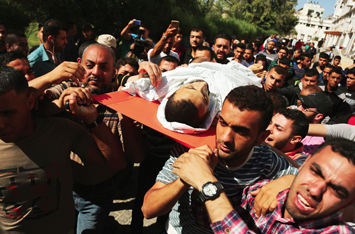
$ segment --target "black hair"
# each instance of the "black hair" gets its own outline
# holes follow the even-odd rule
[[[235,48],[239,48],[244,49],[246,48],[246,45],[243,43],[239,43],[235,45]]]
[[[312,59],[312,55],[306,52],[302,53],[301,54],[298,58],[299,60],[303,61],[307,58]]]
[[[319,73],[316,69],[309,69],[305,71],[304,76],[311,77],[315,76],[317,77],[317,81],[318,79],[320,74]]]
[[[287,55],[288,53],[288,49],[286,47],[282,47],[278,50],[280,51],[281,50],[285,50]]]
[[[13,89],[18,93],[23,91],[28,90],[28,83],[25,77],[22,72],[12,67],[6,66],[0,66],[0,95],[2,95],[8,92]]]
[[[330,56],[325,52],[321,52],[319,55],[319,58],[324,58],[328,60],[329,61],[330,60]]]
[[[228,40],[230,43],[230,44],[232,43],[232,39],[230,35],[225,33],[220,33],[216,35],[214,39],[214,44],[215,44],[217,39],[220,38]]]
[[[261,44],[262,46],[261,42],[257,41],[252,42],[254,43],[256,47],[260,50]]]
[[[257,63],[260,59],[260,61],[264,61],[265,62],[265,66],[264,66],[263,70],[267,70],[267,69],[269,65],[269,64],[265,55],[264,54],[261,54],[257,55],[255,59],[255,63]]]
[[[115,65],[115,66],[118,71],[121,67],[127,65],[125,64],[129,64],[132,67],[136,69],[138,72],[139,66],[138,62],[134,59],[129,57],[123,57],[119,59],[118,59]]]
[[[57,20],[51,19],[47,21],[46,21],[43,28],[43,42],[46,42],[48,38],[48,36],[53,35],[51,36],[56,37],[60,34],[60,30],[66,31],[66,29],[65,25],[61,22]]]
[[[283,58],[279,59],[279,63],[282,64],[286,65],[290,65],[291,61],[290,59],[285,57],[286,58]]]
[[[195,27],[191,29],[190,33],[193,32],[200,32],[201,30],[202,34],[202,38],[203,37],[203,33],[204,34],[202,29],[198,27]]]
[[[284,109],[288,107],[289,105],[289,103],[286,97],[278,93],[274,92],[268,92],[267,94],[269,95],[272,100],[274,107],[274,112],[278,111],[280,109]]]
[[[191,100],[182,100],[176,101],[174,100],[175,92],[174,94],[170,96],[167,102],[165,109],[165,117],[168,122],[177,122],[186,124],[192,127],[196,128],[200,126],[204,118],[200,118],[198,114],[198,109],[193,103]]]
[[[227,100],[235,107],[242,111],[246,110],[251,111],[255,111],[260,112],[261,115],[259,127],[259,133],[265,130],[269,124],[273,115],[274,108],[273,103],[269,95],[262,89],[258,87],[253,85],[247,86],[242,86],[235,88],[229,92],[224,102]]]
[[[343,74],[341,69],[337,68],[333,68],[330,72],[329,75],[333,73],[336,73],[342,75]]]
[[[302,139],[307,135],[309,126],[309,122],[305,114],[302,112],[298,110],[292,109],[280,109],[276,112],[279,114],[283,115],[285,118],[293,121],[292,125],[292,135],[295,136],[300,136],[303,138]]]
[[[44,23],[38,23],[38,31],[40,31],[43,26],[44,28]]]
[[[303,52],[301,48],[297,49],[294,51],[297,52],[295,51],[299,52],[301,55],[302,53]]]
[[[159,67],[162,61],[166,61],[171,62],[177,64],[178,67],[180,65],[180,61],[175,57],[170,55],[163,57],[159,60],[158,65]]]
[[[15,43],[17,43],[20,37],[25,37],[26,39],[26,35],[24,33],[16,31],[12,31],[14,32],[8,32],[5,37],[5,45],[8,44],[11,46]]]
[[[0,54],[0,64],[1,66],[5,66],[9,63],[17,59],[26,59],[27,61],[27,57],[24,54],[19,52],[11,51],[6,53]]]
[[[273,67],[272,67],[269,72],[273,71],[273,70],[280,75],[283,75],[284,79],[286,79],[284,78],[288,75],[287,74],[288,71],[284,68],[278,65],[277,65]]]
[[[324,67],[325,68],[329,68],[334,69],[334,66],[331,64],[327,63]]]
[[[355,67],[353,68],[348,70],[347,74],[350,74],[355,75]]]
[[[355,165],[355,143],[354,141],[343,138],[332,138],[334,139],[327,140],[323,143],[317,148],[314,151],[313,155],[317,154],[318,153],[324,148],[327,146],[331,146],[331,149],[332,151],[337,153],[348,159],[348,161]]]
[[[251,50],[252,54],[254,53],[254,49],[251,43],[250,43],[246,45],[246,49]]]
[[[338,55],[334,57],[334,60],[337,59],[341,60],[341,56]]]

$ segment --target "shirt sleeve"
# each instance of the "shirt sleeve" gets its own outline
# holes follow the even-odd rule
[[[242,219],[235,210],[233,210],[222,220],[211,224],[212,231],[216,234],[235,233],[255,233],[254,231],[250,230],[243,220]]]
[[[335,138],[336,137],[340,137],[345,138],[350,140],[355,141],[355,126],[354,126],[347,124],[336,124],[334,125],[325,125],[326,131],[326,136]]]
[[[272,172],[278,172],[275,174],[276,173],[272,173],[274,174],[270,179],[274,180],[281,177],[285,175],[291,174],[296,175],[298,174],[298,169],[292,166],[286,159],[281,156],[277,155],[276,153],[272,152],[272,161],[273,161],[271,165],[273,165],[271,169]]]
[[[178,176],[172,173],[172,168],[173,170],[172,164],[175,162],[176,158],[171,156],[166,162],[164,166],[157,176],[156,181],[157,181],[161,182],[165,184],[169,184],[178,179]]]

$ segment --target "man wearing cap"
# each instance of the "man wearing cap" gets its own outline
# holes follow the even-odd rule
[[[332,109],[332,103],[330,99],[327,95],[322,92],[314,92],[310,93],[309,91],[313,85],[310,85],[302,90],[300,94],[298,94],[300,103],[298,107],[298,110],[302,111],[307,117],[310,124],[320,124],[321,122],[327,115]],[[302,141],[304,148],[304,152],[309,155],[314,153],[313,152],[320,144],[324,142],[324,138],[315,136],[306,136]]]
[[[178,29],[179,28],[174,27],[170,24],[169,26],[159,41],[154,48],[149,50],[148,53],[148,61],[153,62],[153,63],[158,65],[161,58],[166,56],[168,55],[173,56],[179,60],[180,62],[179,54],[171,50],[174,44],[175,38],[176,33],[177,35]]]
[[[94,36],[93,38],[94,31],[93,26],[91,24],[87,23],[86,23],[82,25],[82,31],[83,39],[80,39],[78,43],[77,48],[79,49],[82,44],[87,41],[95,41]]]
[[[114,52],[116,55],[116,51],[117,41],[115,37],[109,34],[103,34],[99,36],[97,42],[101,44],[103,44],[111,48]]]

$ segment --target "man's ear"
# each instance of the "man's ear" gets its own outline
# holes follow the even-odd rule
[[[269,136],[270,132],[270,130],[266,130],[260,133],[256,142],[257,145],[259,145],[263,142],[264,142],[265,139]]]
[[[320,113],[318,114],[316,114],[315,118],[314,116],[314,120],[316,120],[318,124],[321,120],[322,120],[324,115]]]
[[[11,48],[10,44],[6,44],[6,49],[9,53],[10,52],[10,48]]]
[[[291,144],[295,145],[300,142],[302,141],[302,137],[300,136],[293,136],[290,141]]]
[[[82,60],[79,56],[77,59],[78,64],[83,65],[81,64]]]
[[[29,110],[32,110],[34,107],[36,99],[34,93],[34,91],[33,93],[30,89],[26,100],[27,108],[28,106]]]

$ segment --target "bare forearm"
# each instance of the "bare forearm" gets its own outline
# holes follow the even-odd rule
[[[308,133],[307,135],[313,136],[317,136],[326,137],[326,129],[324,125],[322,124],[310,124],[309,127]]]
[[[152,59],[153,59],[159,55],[162,51],[167,40],[163,36],[160,40],[155,46],[149,56],[151,60]]]
[[[185,184],[179,179],[169,184],[164,186],[162,182],[157,182],[158,184],[162,184],[163,187],[159,188],[155,188],[156,184],[146,193],[143,204],[142,209],[143,214],[145,218],[152,218],[163,215],[169,212],[175,204],[180,198],[184,192],[188,190],[189,186]]]
[[[129,32],[131,27],[132,26],[128,25],[121,31],[121,35],[124,39],[128,40],[131,40],[132,38],[131,34]]]
[[[210,218],[212,224],[213,223],[223,220],[233,209],[233,208],[224,192],[221,192],[219,196],[213,200],[208,200],[205,202],[206,208]]]

